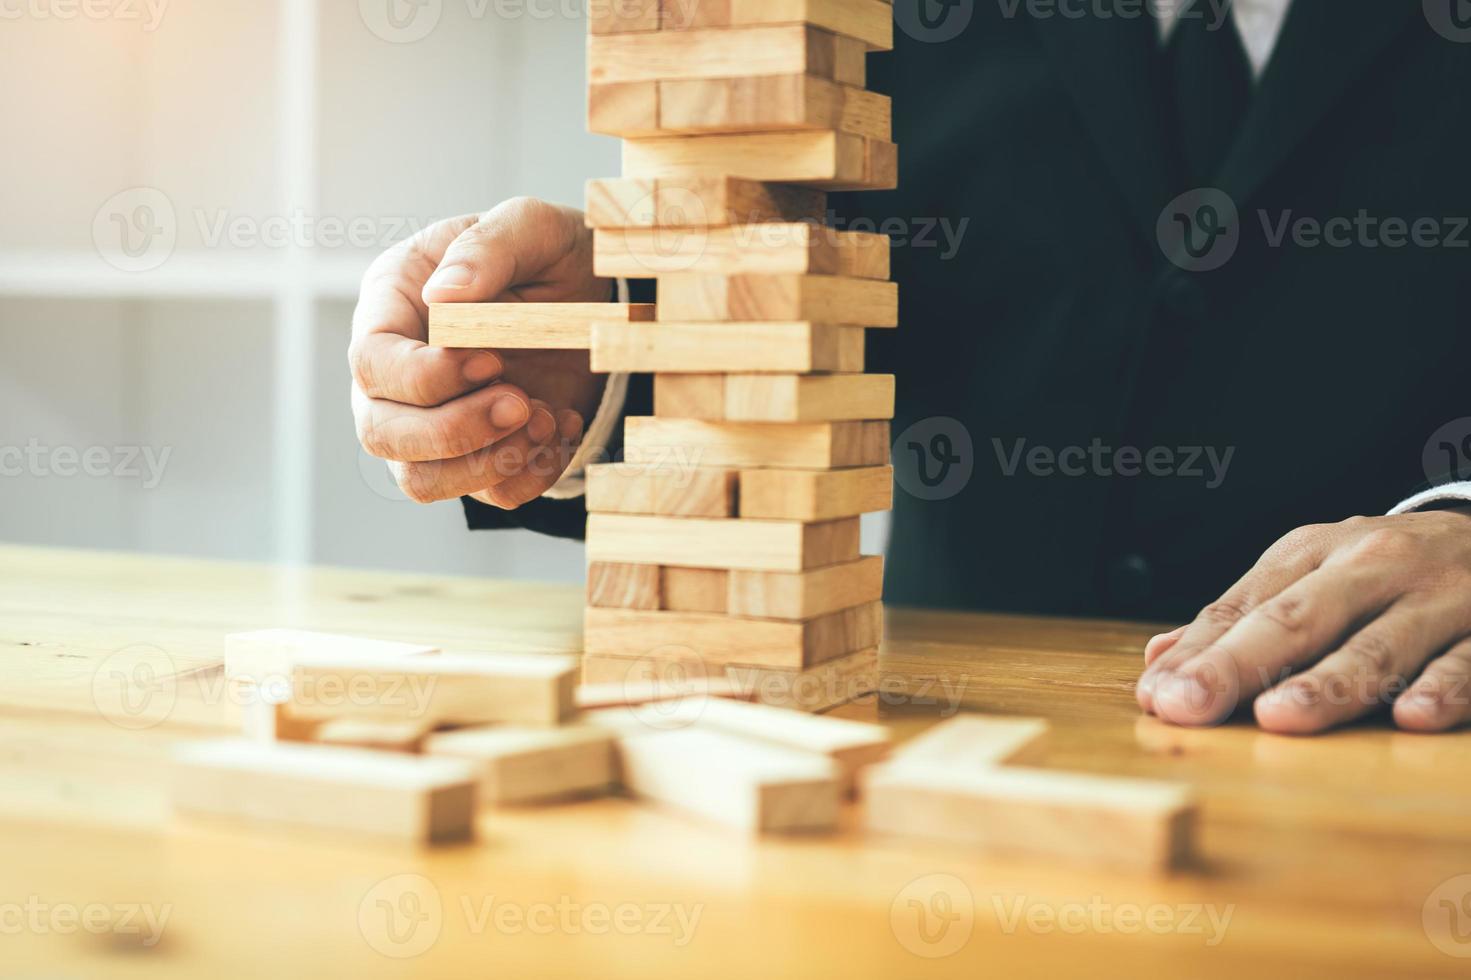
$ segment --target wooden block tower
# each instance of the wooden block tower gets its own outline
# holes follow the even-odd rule
[[[894,403],[894,377],[864,373],[864,330],[897,326],[897,286],[889,280],[889,241],[885,235],[837,230],[826,223],[826,191],[894,188],[898,176],[889,98],[865,90],[866,53],[891,48],[893,17],[885,0],[592,0],[588,54],[590,131],[623,138],[623,177],[588,182],[586,208],[599,276],[658,280],[654,320],[595,323],[590,335],[594,371],[654,374],[654,415],[626,419],[625,460],[588,469],[588,599],[583,680],[616,682],[645,671],[729,676],[755,687],[757,699],[816,711],[875,689],[881,626],[882,560],[859,552],[859,515],[890,507],[889,425]]]

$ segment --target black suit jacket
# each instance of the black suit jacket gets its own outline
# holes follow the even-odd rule
[[[898,30],[895,52],[870,58],[876,88],[891,92],[902,167],[898,192],[836,197],[844,218],[898,219],[893,272],[901,287],[901,328],[870,331],[870,369],[896,372],[899,396],[894,452],[898,474],[886,598],[926,606],[1185,620],[1242,574],[1271,542],[1296,526],[1383,512],[1427,480],[1427,441],[1442,426],[1470,416],[1471,292],[1471,48],[1433,30],[1419,0],[1295,0],[1231,157],[1206,190],[1185,185],[1163,101],[1170,93],[1149,17],[1028,16],[1027,5],[974,0],[970,22],[955,38],[934,44]],[[511,514],[467,503],[472,527],[524,526],[568,536],[582,533],[581,504],[540,501]],[[953,256],[930,225],[965,226]],[[1304,219],[1332,225],[1334,244],[1314,244]],[[1420,244],[1392,245],[1404,237],[1390,219],[1421,225]],[[1209,236],[1207,205],[1236,236]],[[640,386],[629,412],[648,412],[647,389]],[[1191,230],[1192,259],[1169,229]],[[1051,7],[1095,11],[1093,3]]]

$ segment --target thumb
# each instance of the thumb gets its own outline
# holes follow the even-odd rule
[[[422,297],[425,303],[490,301],[520,283],[535,281],[575,250],[583,227],[575,212],[532,198],[521,197],[508,200],[485,212],[477,222],[464,230],[447,248],[437,268],[423,288]]]

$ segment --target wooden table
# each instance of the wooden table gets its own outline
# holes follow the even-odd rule
[[[431,642],[447,647],[560,652],[577,649],[581,600],[577,588],[473,579],[249,566],[56,550],[0,549],[0,975],[185,977],[288,976],[683,977],[1468,976],[1471,950],[1471,876],[1471,827],[1471,735],[1414,736],[1377,723],[1310,740],[1263,735],[1245,723],[1202,732],[1173,729],[1139,716],[1131,692],[1148,626],[892,610],[883,663],[888,695],[841,709],[844,716],[884,720],[905,737],[953,708],[1048,717],[1054,731],[1027,765],[1179,779],[1195,784],[1205,805],[1200,867],[1168,879],[1131,878],[973,855],[944,846],[864,837],[852,822],[837,836],[754,840],[619,798],[483,814],[478,843],[424,851],[324,834],[285,833],[181,820],[167,806],[167,751],[177,741],[232,728],[238,713],[219,677],[223,634],[277,624]],[[119,704],[117,673],[156,678],[149,703]],[[146,913],[169,917],[151,946]]]

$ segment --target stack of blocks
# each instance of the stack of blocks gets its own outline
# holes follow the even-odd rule
[[[892,46],[892,13],[885,0],[593,0],[588,45],[590,131],[623,138],[623,177],[589,181],[586,204],[597,275],[658,281],[654,320],[629,315],[591,326],[592,370],[654,374],[654,415],[626,419],[624,461],[588,468],[588,599],[583,680],[616,681],[641,672],[731,676],[767,703],[819,710],[875,689],[881,627],[882,558],[859,555],[859,515],[890,506],[889,425],[894,403],[894,377],[863,373],[865,328],[897,325],[897,287],[890,281],[887,236],[830,228],[825,190],[892,189],[898,177],[888,98],[865,90],[865,55]]]

